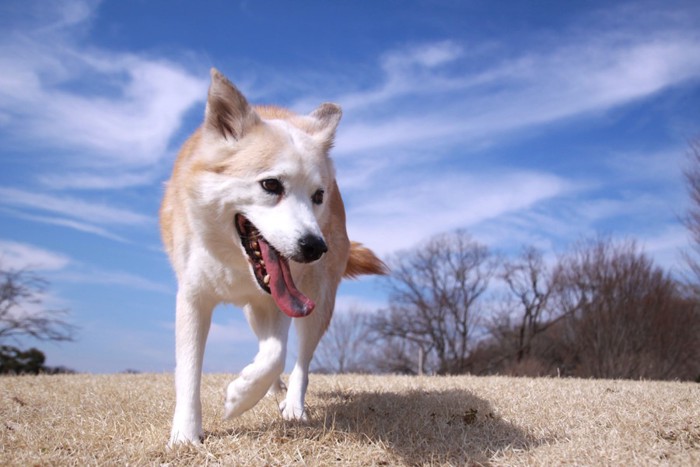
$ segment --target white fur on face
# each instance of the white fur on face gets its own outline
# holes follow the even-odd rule
[[[209,226],[218,229],[225,229],[228,235],[233,235],[233,221],[235,214],[240,213],[250,220],[267,240],[284,256],[291,257],[298,253],[299,240],[305,236],[312,235],[323,238],[319,225],[326,214],[327,196],[322,204],[316,205],[310,199],[319,188],[328,194],[333,180],[333,168],[330,159],[324,154],[322,145],[311,136],[281,120],[265,121],[266,131],[270,131],[281,144],[270,145],[275,154],[253,155],[244,149],[239,152],[234,149],[225,164],[242,170],[246,177],[209,173],[203,175],[200,180],[200,201],[205,207],[210,219]],[[277,179],[284,185],[283,196],[276,196],[265,191],[259,183],[266,179]],[[263,167],[256,161],[249,160],[254,156],[264,157],[265,163]],[[245,170],[246,165],[252,166],[250,171]]]
[[[271,121],[277,131],[284,132],[289,144],[275,156],[275,162],[268,171],[259,175],[259,180],[270,178],[279,179],[284,187],[284,194],[280,197],[268,194],[259,188],[260,195],[267,202],[256,202],[250,205],[243,214],[256,226],[264,237],[284,256],[291,257],[298,253],[299,240],[308,234],[323,238],[319,223],[325,210],[325,202],[319,205],[314,204],[311,199],[317,190],[329,191],[332,178],[329,161],[319,146],[311,137],[283,121]],[[325,162],[318,164],[319,159]]]

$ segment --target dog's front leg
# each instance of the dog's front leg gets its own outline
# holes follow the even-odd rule
[[[224,418],[236,417],[254,406],[279,379],[280,375],[284,369],[288,331],[290,319],[273,306],[254,308],[247,305],[245,312],[251,327],[259,339],[259,349],[254,361],[243,369],[238,378],[232,381],[227,388]]]
[[[200,390],[203,357],[206,340],[210,327],[214,301],[204,299],[201,294],[195,295],[179,289],[177,296],[176,317],[176,369],[175,373],[176,395],[176,404],[169,446],[181,443],[201,443],[203,436]]]
[[[315,350],[325,330],[327,320],[325,316],[326,310],[318,309],[311,315],[294,321],[299,345],[297,360],[289,379],[287,394],[285,398],[280,404],[280,408],[283,418],[287,420],[299,420],[306,421],[308,417],[305,410],[305,398],[309,377],[309,367]]]

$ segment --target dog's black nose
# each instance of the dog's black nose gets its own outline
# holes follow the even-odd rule
[[[299,246],[301,254],[301,262],[311,262],[319,259],[328,249],[323,239],[319,236],[310,234],[303,237],[299,240]]]

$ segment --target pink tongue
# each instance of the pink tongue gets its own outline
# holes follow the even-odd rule
[[[269,285],[272,296],[278,307],[287,315],[293,318],[305,317],[311,313],[315,307],[315,303],[299,291],[294,284],[287,260],[279,255],[276,250],[270,247],[262,238],[259,244],[267,272],[270,276],[270,281]]]

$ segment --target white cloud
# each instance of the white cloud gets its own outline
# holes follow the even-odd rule
[[[488,219],[471,229],[479,239],[502,251],[515,252],[520,245],[534,245],[546,251],[561,252],[570,247],[573,241],[583,238],[592,238],[599,234],[623,238],[638,239],[641,246],[661,265],[667,268],[679,265],[680,249],[688,243],[688,235],[678,218],[672,203],[678,183],[661,171],[660,180],[653,181],[661,184],[661,188],[644,183],[637,186],[626,180],[620,186],[616,182],[621,179],[618,165],[614,162],[607,172],[603,170],[597,173],[598,178],[611,181],[605,184],[579,183],[577,188],[537,204],[530,209],[512,211],[501,216]],[[642,169],[638,179],[630,175],[631,180],[646,180],[649,175]]]
[[[398,49],[385,54],[378,63],[385,75],[382,83],[333,98],[345,107],[345,115],[334,153],[337,161],[339,181],[348,205],[348,228],[351,236],[384,253],[411,246],[428,235],[464,226],[490,234],[489,241],[503,244],[517,239],[547,246],[594,232],[615,219],[634,224],[648,213],[669,211],[669,200],[650,189],[650,183],[668,195],[670,182],[678,177],[677,158],[671,157],[671,149],[649,154],[610,155],[608,166],[598,165],[596,178],[573,174],[568,181],[554,174],[508,170],[496,174],[460,168],[459,158],[478,157],[478,150],[513,137],[522,130],[565,122],[574,118],[593,117],[641,99],[647,99],[664,90],[700,81],[700,33],[691,25],[672,17],[660,20],[642,33],[633,19],[614,26],[599,24],[583,33],[564,34],[555,41],[542,41],[524,52],[510,53],[502,44],[473,51],[465,44],[442,42]],[[447,161],[452,168],[443,173],[436,168]]]
[[[384,81],[376,89],[344,94],[336,99],[346,112],[359,112],[384,105],[390,101],[413,96],[427,95],[464,88],[471,80],[465,82],[463,77],[456,78],[442,75],[440,71],[440,66],[456,61],[462,54],[462,47],[452,41],[444,41],[435,43],[428,43],[390,51],[379,58],[379,64],[384,74]],[[306,99],[296,104],[295,107],[312,108],[322,100],[313,101]]]
[[[668,226],[659,230],[653,234],[643,236],[639,243],[646,253],[650,255],[656,260],[657,264],[676,273],[685,273],[688,269],[682,258],[682,251],[687,250],[691,243],[691,237],[689,232],[683,225],[679,224],[674,226]]]
[[[604,112],[675,86],[700,79],[700,33],[676,24],[679,29],[661,27],[652,32],[622,34],[618,31],[597,31],[593,34],[568,37],[556,43],[547,43],[538,49],[512,56],[502,54],[486,57],[466,53],[458,43],[444,42],[396,50],[386,55],[379,63],[385,75],[383,83],[365,90],[338,95],[333,99],[345,108],[345,121],[340,129],[336,152],[339,157],[370,155],[381,150],[440,144],[479,144],[492,138],[530,127],[555,123],[566,119]]]
[[[61,275],[55,277],[62,282],[72,282],[84,284],[92,284],[113,285],[160,293],[172,294],[174,290],[173,286],[165,284],[137,275],[128,272],[107,270],[84,265],[73,260],[64,254],[52,251],[29,244],[7,240],[0,239],[0,263],[4,269],[29,269],[41,271],[61,271]]]
[[[675,146],[661,150],[646,152],[633,152],[612,154],[607,160],[607,167],[615,171],[615,179],[620,182],[667,183],[672,183],[676,184],[683,179],[682,171],[687,160],[683,160],[687,152],[687,147]]]
[[[0,205],[17,207],[34,211],[40,211],[58,214],[67,218],[83,221],[90,225],[96,224],[113,225],[142,225],[154,222],[150,217],[125,209],[111,206],[102,203],[87,201],[78,198],[30,192],[13,188],[6,188],[0,187]]]
[[[138,172],[125,172],[112,175],[94,173],[78,172],[71,173],[69,176],[52,174],[43,174],[38,177],[39,182],[44,186],[56,190],[72,189],[105,190],[114,190],[137,186],[150,184],[155,177],[152,171],[142,171]]]
[[[0,240],[0,262],[4,268],[11,269],[22,269],[26,268],[44,271],[53,271],[65,269],[72,261],[68,256],[29,244],[5,240]]]
[[[565,31],[555,40],[541,40],[528,49],[508,50],[505,44],[467,44],[456,39],[399,47],[378,56],[375,66],[383,76],[379,83],[369,83],[360,76],[343,77],[342,83],[357,82],[355,89],[334,94],[346,111],[336,147],[339,179],[349,206],[349,229],[352,235],[385,252],[410,246],[431,234],[458,227],[472,227],[503,216],[509,222],[532,223],[537,216],[561,232],[576,230],[571,223],[557,218],[583,219],[574,225],[589,227],[597,220],[624,213],[630,206],[629,199],[602,198],[585,201],[578,206],[563,202],[558,215],[537,208],[574,190],[572,182],[552,174],[509,170],[498,173],[460,173],[458,168],[448,174],[420,168],[469,155],[469,149],[497,143],[523,129],[554,124],[572,118],[602,113],[669,88],[700,79],[700,34],[692,25],[673,17],[659,18],[658,24],[641,33],[633,18],[626,22],[593,25],[583,32]],[[152,168],[168,154],[172,137],[187,110],[206,96],[206,76],[198,77],[174,61],[82,46],[80,40],[98,4],[74,0],[44,16],[42,24],[5,31],[0,37],[0,125],[26,142],[36,141],[73,152],[69,167],[40,174],[36,178],[49,189],[115,189],[151,183],[158,171]],[[5,188],[0,189],[0,204],[51,215],[24,214],[40,222],[50,222],[104,236],[115,235],[103,226],[142,225],[153,221],[135,212],[80,199]],[[309,109],[332,97],[321,87],[322,97],[304,96],[293,106]],[[465,155],[455,156],[454,148],[464,148]],[[421,171],[420,177],[405,178],[411,172]],[[325,75],[321,81],[335,83]]]
[[[68,272],[63,273],[60,277],[61,281],[83,284],[96,284],[122,287],[166,294],[172,294],[175,287],[127,272],[106,270],[82,266]]]
[[[60,151],[51,167],[49,182],[56,188],[55,178],[78,169],[77,177],[61,185],[72,188],[86,182],[89,187],[110,187],[110,174],[118,186],[143,183],[143,178],[134,176],[133,170],[151,167],[169,154],[170,140],[179,128],[187,110],[205,98],[207,85],[206,75],[195,76],[181,65],[164,59],[154,59],[130,53],[110,51],[81,45],[82,28],[87,26],[97,6],[96,2],[73,0],[42,7],[38,22],[17,24],[0,35],[0,112],[3,131],[19,145]]]
[[[366,243],[381,254],[410,247],[434,233],[473,226],[483,221],[501,216],[511,212],[528,209],[540,202],[564,194],[572,188],[566,180],[550,174],[524,171],[505,171],[501,173],[478,174],[442,173],[421,174],[411,177],[404,174],[382,186],[378,184],[372,189],[371,196],[364,196],[354,193],[352,206],[348,213],[348,229],[352,239]]]
[[[452,62],[462,55],[461,47],[453,41],[444,41],[440,42],[424,44],[411,46],[404,50],[398,51],[393,51],[385,55],[382,60],[382,68],[391,76],[395,76],[401,80],[405,77],[407,70],[413,70],[416,66],[420,69],[428,69],[435,68],[446,63]]]
[[[96,166],[141,167],[150,165],[162,158],[168,148],[170,139],[179,127],[185,112],[195,103],[201,101],[206,95],[206,81],[191,76],[173,64],[149,61],[136,57],[112,57],[110,69],[98,70],[95,79],[113,79],[123,74],[128,77],[117,85],[117,96],[95,97],[59,91],[55,88],[42,87],[34,102],[29,102],[27,115],[19,119],[25,124],[24,131],[32,135],[40,134],[54,145],[88,151],[92,159],[81,158],[79,165]]]

